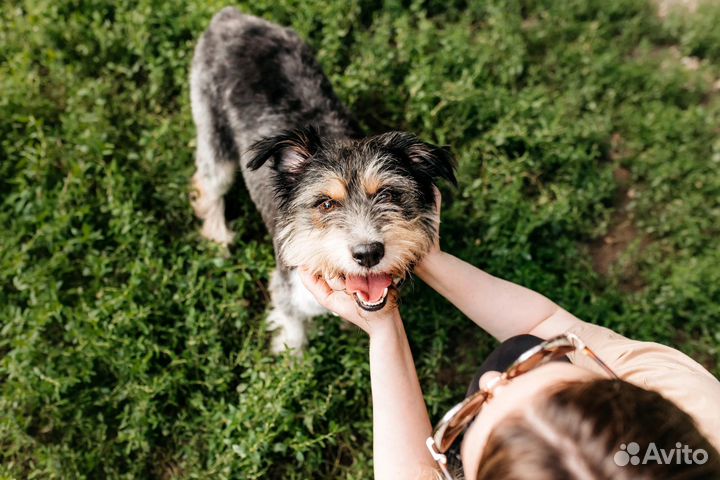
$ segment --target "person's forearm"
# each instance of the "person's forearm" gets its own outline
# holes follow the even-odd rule
[[[370,363],[373,409],[373,431],[374,471],[376,480],[396,480],[424,478],[425,473],[434,469],[434,463],[425,445],[425,441],[431,432],[431,426],[402,322],[398,316],[396,322],[387,322],[381,330],[374,330],[370,340]]]
[[[426,283],[447,299],[478,325],[499,340],[504,340],[515,335],[529,333],[550,317],[556,316],[562,310],[556,304],[540,294],[526,288],[495,277],[445,252],[437,252],[426,257],[416,270],[416,274]]]

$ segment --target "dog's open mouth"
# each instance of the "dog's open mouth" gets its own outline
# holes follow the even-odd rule
[[[397,287],[403,279],[399,277],[394,277],[388,274],[380,273],[382,274],[358,275],[346,275],[328,284],[339,283],[347,293],[353,296],[357,304],[364,310],[372,312],[381,310],[386,305],[388,298],[388,294],[391,288]]]
[[[347,275],[345,279],[346,292],[353,295],[358,305],[366,311],[377,311],[383,308],[387,301],[389,288],[392,284],[392,277],[387,274],[374,274],[366,276]]]

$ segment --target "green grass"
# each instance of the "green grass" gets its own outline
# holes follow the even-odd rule
[[[194,43],[223,2],[209,1],[34,0],[2,3],[0,26],[0,428],[0,478],[371,478],[371,409],[365,335],[341,329],[336,318],[319,319],[303,362],[269,356],[263,317],[273,256],[269,238],[243,189],[236,195],[238,245],[230,257],[201,239],[186,196],[193,167],[193,127],[189,109],[187,73]],[[541,291],[581,317],[639,339],[663,341],[691,354],[717,373],[720,356],[720,96],[711,89],[720,72],[719,6],[706,6],[695,17],[677,13],[661,24],[648,2],[628,0],[428,2],[316,0],[307,3],[263,0],[240,5],[242,9],[294,27],[312,44],[338,92],[370,132],[405,128],[430,141],[451,145],[459,161],[459,189],[445,189],[443,247],[493,273]],[[471,373],[494,343],[418,280],[407,289],[402,309],[432,419],[461,396]],[[594,272],[592,256],[620,215],[634,221],[635,237],[604,276]],[[625,194],[612,175],[619,167],[630,171],[631,195]],[[684,68],[681,58],[692,54],[701,61],[698,70]]]

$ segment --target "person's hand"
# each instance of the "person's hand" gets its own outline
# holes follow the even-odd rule
[[[400,321],[400,317],[395,296],[397,292],[393,289],[388,295],[393,295],[383,309],[377,312],[368,312],[360,308],[352,297],[343,290],[333,290],[327,283],[322,276],[312,274],[309,270],[299,266],[298,271],[303,284],[319,303],[328,310],[359,327],[371,336],[374,331],[381,330],[388,326],[394,325],[395,321]]]
[[[440,222],[441,224],[440,216],[442,200],[441,193],[437,187],[433,187],[434,191],[435,199],[435,207],[434,218],[436,226],[434,243],[427,255],[431,255],[440,252],[440,234],[439,236],[440,228]]]
[[[430,249],[415,266],[415,274],[425,281],[427,283],[430,272],[433,272],[434,266],[436,268],[442,265],[442,252],[440,246],[440,237],[439,232],[440,228],[441,194],[438,188],[434,186],[435,200],[435,208],[434,217],[436,228],[434,242],[433,246]]]

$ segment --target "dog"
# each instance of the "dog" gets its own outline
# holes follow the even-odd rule
[[[197,216],[203,220],[202,236],[226,246],[233,241],[233,234],[226,224],[224,199],[239,167],[247,189],[272,238],[277,264],[270,281],[271,307],[266,323],[274,333],[271,348],[276,353],[287,348],[300,351],[307,343],[306,322],[326,312],[302,285],[296,268],[302,264],[323,277],[333,289],[344,289],[364,311],[376,311],[396,304],[398,286],[433,245],[439,224],[435,212],[435,187],[443,178],[455,184],[454,161],[447,149],[423,142],[410,133],[392,132],[367,137],[335,93],[308,45],[292,30],[228,7],[216,14],[195,48],[190,75],[192,113],[197,133],[192,205]]]

